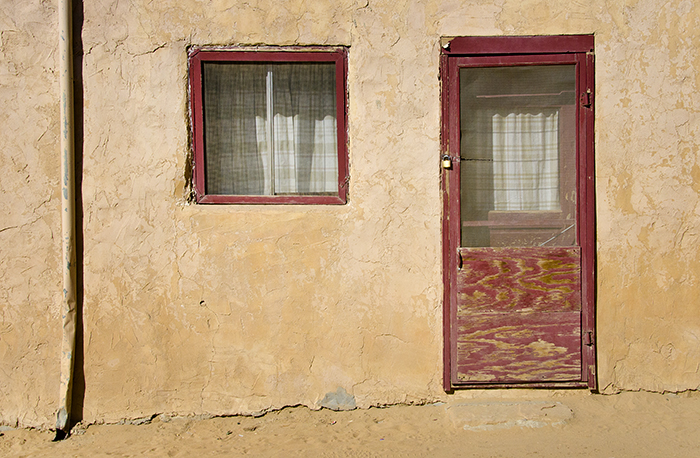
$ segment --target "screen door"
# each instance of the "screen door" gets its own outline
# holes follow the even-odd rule
[[[485,55],[472,56],[448,55],[442,62],[447,85],[443,87],[444,139],[445,225],[446,299],[449,310],[446,319],[449,387],[494,385],[585,386],[594,378],[592,303],[588,288],[591,277],[585,273],[591,268],[590,251],[592,247],[588,205],[593,201],[586,177],[589,168],[588,137],[590,68],[592,61],[587,53],[559,53],[497,56]]]

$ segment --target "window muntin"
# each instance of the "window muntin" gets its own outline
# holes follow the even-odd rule
[[[199,50],[190,55],[190,63],[195,159],[194,182],[197,201],[203,203],[299,203],[333,204],[346,202],[347,164],[345,118],[345,50],[305,52],[295,51],[282,52],[224,51]]]

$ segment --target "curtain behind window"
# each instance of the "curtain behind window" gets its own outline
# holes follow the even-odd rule
[[[559,210],[559,123],[557,110],[550,109],[536,112],[514,112],[493,114],[492,119],[493,176],[494,209],[498,211],[536,211]]]

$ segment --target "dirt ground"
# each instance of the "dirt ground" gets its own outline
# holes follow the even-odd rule
[[[258,417],[190,418],[161,415],[137,425],[133,424],[76,426],[68,439],[54,444],[52,431],[3,428],[0,438],[0,457],[189,457],[248,456],[280,457],[297,456],[322,457],[384,457],[388,456],[433,457],[449,456],[494,457],[700,457],[700,392],[676,394],[624,393],[616,395],[593,395],[583,391],[544,392],[532,391],[524,395],[507,392],[486,392],[470,399],[456,395],[447,402],[418,406],[396,406],[339,412],[327,410],[314,411],[304,407],[287,408]]]

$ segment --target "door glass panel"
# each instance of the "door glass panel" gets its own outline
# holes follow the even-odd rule
[[[478,68],[460,68],[461,193],[462,247],[551,246],[571,246],[576,244],[575,103],[575,65],[549,65]]]

